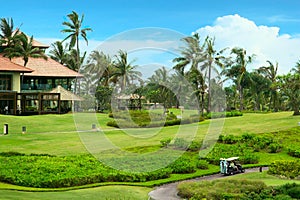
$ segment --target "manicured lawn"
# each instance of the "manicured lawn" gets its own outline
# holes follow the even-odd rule
[[[39,154],[44,153],[61,156],[84,154],[88,153],[88,150],[97,152],[110,149],[112,145],[123,150],[140,154],[155,152],[160,148],[160,141],[164,139],[177,137],[194,139],[198,141],[204,138],[207,132],[214,133],[212,137],[217,138],[219,134],[227,134],[240,135],[244,133],[255,133],[253,134],[268,133],[272,137],[273,132],[289,129],[297,126],[300,120],[300,116],[292,116],[292,112],[282,112],[278,113],[259,114],[251,113],[246,113],[241,117],[236,117],[221,119],[207,120],[203,122],[179,126],[146,129],[146,128],[119,130],[106,126],[106,124],[110,119],[107,114],[99,114],[87,113],[79,114],[74,116],[70,114],[60,115],[26,116],[22,117],[10,116],[0,116],[0,133],[3,133],[3,124],[9,123],[9,134],[5,136],[0,134],[0,152],[14,151],[28,154],[33,153]],[[146,199],[150,189],[146,188],[123,186],[109,186],[107,187],[75,190],[62,192],[48,192],[44,193],[30,192],[22,192],[6,190],[0,190],[0,199],[77,199],[75,198],[92,199],[96,198],[105,199]],[[201,170],[193,174],[172,174],[170,178],[146,183],[139,183],[140,185],[149,186],[190,178],[201,175]],[[275,154],[270,154],[259,152],[260,164],[267,164],[274,160],[289,159],[294,159],[283,152]],[[256,179],[265,179],[267,184],[280,184],[285,181],[275,179],[267,175],[261,177],[264,173],[257,175]],[[287,143],[299,145],[299,141],[297,135],[289,138],[283,135],[281,139]],[[96,124],[98,128],[104,132],[91,131],[92,124]],[[21,134],[21,130],[22,126],[27,126],[27,134]],[[114,157],[114,151],[106,153]],[[218,171],[217,167],[207,171]],[[4,189],[6,186],[0,184],[0,188]]]
[[[101,187],[75,190],[60,192],[28,192],[8,190],[0,190],[0,200],[8,200],[6,199],[15,200],[39,200],[44,199],[42,200],[64,199],[81,200],[85,199],[88,200],[92,199],[107,200],[115,199],[122,200],[144,200],[148,198],[148,194],[151,190],[151,188],[140,187],[126,186],[105,186]]]

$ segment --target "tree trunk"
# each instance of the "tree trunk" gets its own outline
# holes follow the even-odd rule
[[[208,77],[209,80],[208,85],[208,113],[212,112],[211,111],[211,71],[212,63],[213,62],[209,61],[209,69],[208,74],[209,72]]]
[[[244,108],[243,99],[243,89],[240,83],[238,86],[239,94],[240,106],[239,110],[240,109],[241,112]]]

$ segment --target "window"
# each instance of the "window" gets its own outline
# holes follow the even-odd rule
[[[4,74],[0,74],[0,90],[12,90],[12,75]]]

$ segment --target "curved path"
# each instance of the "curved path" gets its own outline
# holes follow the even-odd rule
[[[177,195],[178,191],[177,190],[177,185],[182,182],[196,181],[207,180],[211,180],[223,178],[228,176],[226,176],[219,174],[215,174],[213,175],[205,176],[192,179],[163,185],[158,187],[154,190],[149,193],[149,200],[180,200],[181,198]],[[257,172],[259,171],[259,167],[255,168],[246,169],[245,172],[246,173]],[[267,167],[263,167],[262,170],[266,170],[268,169]]]

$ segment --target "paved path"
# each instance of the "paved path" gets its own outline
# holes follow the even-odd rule
[[[228,176],[226,176],[219,174],[215,174],[213,175],[205,176],[192,179],[163,185],[158,187],[154,190],[149,193],[149,200],[178,200],[182,199],[176,194],[178,193],[177,189],[177,185],[182,182],[196,181],[207,180],[211,180],[223,178]],[[249,169],[246,169],[245,173],[258,172],[259,170],[259,168],[253,168]],[[262,171],[263,170],[267,170],[268,169],[267,167],[263,167]]]

